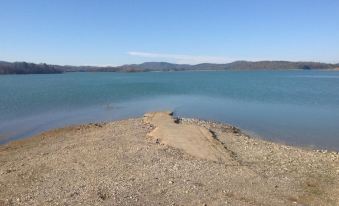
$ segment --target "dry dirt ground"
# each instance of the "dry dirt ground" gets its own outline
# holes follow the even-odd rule
[[[164,112],[160,115],[152,113],[143,118],[132,119],[107,123],[90,124],[53,130],[34,137],[0,146],[0,205],[317,205],[339,205],[339,155],[335,152],[316,151],[283,145],[249,137],[236,128],[228,125],[191,119],[174,119]]]

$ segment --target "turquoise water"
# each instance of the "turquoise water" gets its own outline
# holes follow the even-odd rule
[[[254,135],[288,144],[339,150],[339,72],[323,71],[226,71],[222,72],[161,72],[139,73],[76,73],[37,75],[14,75],[0,76],[0,144],[11,140],[26,137],[48,129],[74,124],[121,119],[129,117],[137,117],[148,111],[161,110],[173,110],[177,116],[193,117],[224,122],[235,125]]]

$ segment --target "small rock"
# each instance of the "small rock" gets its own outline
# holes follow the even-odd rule
[[[7,169],[5,172],[5,174],[6,174],[10,173],[17,170],[13,169],[9,168],[11,169]]]
[[[169,184],[173,184],[175,182],[173,181],[169,181]]]

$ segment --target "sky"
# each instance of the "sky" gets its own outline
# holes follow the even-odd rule
[[[130,64],[152,61],[165,61],[175,63],[196,64],[204,62],[215,63],[225,63],[237,60],[257,61],[262,60],[315,61],[333,63],[339,63],[339,0],[198,0],[119,0],[28,0],[0,0],[0,61],[25,61],[37,63],[45,63],[65,65],[96,65],[100,66]]]

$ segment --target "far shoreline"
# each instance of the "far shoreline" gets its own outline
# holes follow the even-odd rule
[[[12,73],[4,74],[0,73],[0,76],[18,76],[39,75],[49,75],[54,74],[59,75],[71,73],[128,73],[132,74],[137,73],[156,73],[177,72],[227,72],[261,72],[265,71],[270,72],[282,72],[295,71],[306,72],[310,71],[329,72],[338,72],[339,68],[336,68],[332,69],[312,69],[308,70],[302,69],[237,69],[217,70],[178,70],[158,71],[75,71],[56,73]]]
[[[260,70],[292,70],[296,69],[299,70],[334,69],[338,68],[338,64],[304,61],[250,61],[240,60],[227,63],[210,63],[188,64],[181,64],[165,62],[146,62],[138,64],[126,64],[118,66],[89,66],[55,65],[43,63],[38,64],[23,62],[10,62],[0,61],[0,74],[25,74],[54,73],[77,72],[138,72],[161,71],[202,71],[206,70],[211,71],[242,70],[249,70],[253,71]]]

